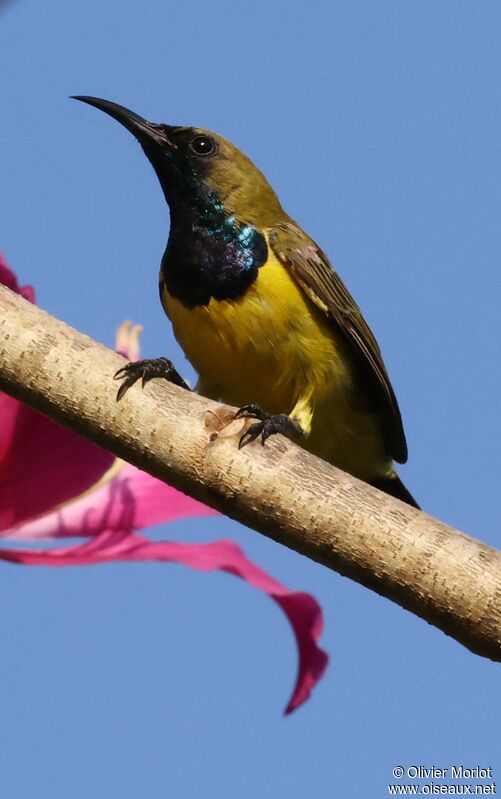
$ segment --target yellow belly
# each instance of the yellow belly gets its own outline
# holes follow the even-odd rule
[[[189,360],[200,376],[198,389],[202,394],[238,406],[254,402],[270,413],[286,413],[296,417],[307,434],[300,443],[315,454],[366,480],[388,472],[390,462],[384,451],[379,417],[373,414],[354,382],[350,353],[342,336],[333,324],[306,296],[279,261],[271,256],[259,270],[258,277],[241,299],[227,301],[210,300],[209,305],[188,309],[163,289],[162,304],[173,325],[175,335]]]

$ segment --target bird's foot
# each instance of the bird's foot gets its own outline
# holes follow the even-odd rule
[[[235,415],[235,419],[244,418],[257,419],[258,421],[250,426],[241,437],[239,441],[239,449],[261,436],[261,442],[264,446],[265,441],[273,434],[280,433],[296,436],[303,434],[303,430],[299,423],[295,421],[285,414],[270,414],[264,411],[258,406],[254,404],[250,404],[240,408]]]
[[[189,386],[178,373],[170,360],[164,357],[160,357],[155,359],[147,359],[130,362],[116,372],[113,379],[123,381],[117,392],[117,401],[120,401],[131,386],[135,384],[138,380],[142,380],[142,388],[149,381],[154,378],[163,378],[177,385],[189,390]]]

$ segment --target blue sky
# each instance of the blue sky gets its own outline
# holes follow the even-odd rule
[[[500,546],[499,473],[500,251],[501,6],[497,1],[431,0],[332,0],[328,2],[173,2],[14,0],[0,10],[0,186],[0,247],[22,282],[35,284],[40,305],[110,346],[118,323],[125,317],[144,324],[143,351],[152,356],[167,354],[192,377],[157,301],[157,270],[168,230],[168,215],[154,174],[131,136],[101,113],[67,99],[70,94],[94,94],[122,103],[154,121],[209,127],[233,140],[263,168],[287,209],[330,255],[378,336],[401,406],[411,455],[401,476],[427,511],[494,545]],[[499,669],[388,601],[226,519],[178,523],[155,533],[191,541],[233,536],[255,561],[289,586],[312,592],[323,605],[331,667],[309,704],[286,720],[281,714],[294,680],[296,661],[291,634],[274,604],[230,576],[200,574],[164,565],[122,565],[56,570],[1,566],[0,789],[4,796],[70,798],[202,797],[385,797],[394,765],[491,765],[501,784]]]

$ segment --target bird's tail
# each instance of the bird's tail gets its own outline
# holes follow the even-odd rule
[[[377,478],[371,481],[371,485],[388,494],[399,499],[404,502],[416,508],[420,509],[420,507],[416,501],[407,489],[395,472],[393,472],[387,476]]]

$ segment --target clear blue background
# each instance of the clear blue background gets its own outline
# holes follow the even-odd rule
[[[331,256],[377,334],[399,398],[409,440],[410,462],[400,473],[427,511],[494,545],[500,545],[499,475],[500,253],[501,6],[497,0],[336,0],[328,2],[217,2],[16,0],[0,11],[0,247],[23,283],[34,283],[41,306],[111,346],[118,323],[126,317],[144,324],[143,353],[170,356],[190,375],[157,299],[157,271],[168,229],[168,215],[154,175],[133,138],[103,114],[67,99],[70,94],[93,94],[121,102],[154,121],[205,126],[224,134],[247,152],[271,179],[287,209]],[[294,681],[296,658],[291,634],[275,605],[244,584],[225,575],[203,575],[167,565],[117,565],[57,570],[0,566],[0,793],[7,798],[161,798],[385,797],[394,765],[492,765],[501,787],[499,666],[480,658],[399,607],[226,519],[179,523],[154,532],[190,541],[233,536],[257,562],[291,587],[313,592],[325,608],[324,645],[332,655],[331,667],[309,703],[290,718],[280,715]]]

